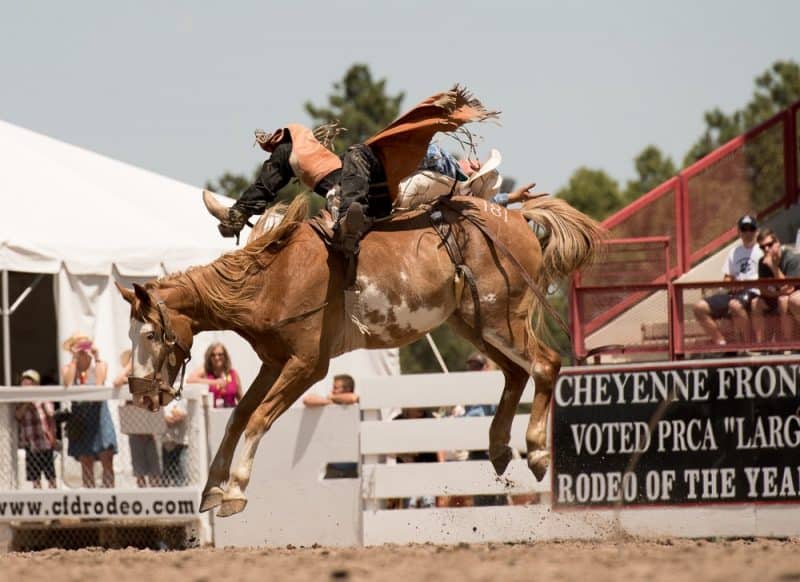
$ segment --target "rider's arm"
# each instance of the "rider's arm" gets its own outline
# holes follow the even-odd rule
[[[530,183],[509,193],[498,193],[490,199],[490,202],[503,206],[514,203],[523,202],[529,198],[537,196],[529,191],[535,186],[535,183]]]
[[[328,398],[313,393],[309,393],[303,397],[302,401],[305,406],[310,407],[320,407],[325,406],[332,403]]]

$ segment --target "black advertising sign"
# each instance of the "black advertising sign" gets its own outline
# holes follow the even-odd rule
[[[706,503],[800,502],[800,360],[789,360],[779,363],[613,370],[561,375],[553,393],[553,501],[555,506],[671,505]]]

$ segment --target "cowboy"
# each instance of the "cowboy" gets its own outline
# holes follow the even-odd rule
[[[337,220],[334,230],[334,243],[350,258],[358,252],[358,242],[369,228],[373,220],[387,216],[391,213],[394,201],[398,198],[401,181],[418,168],[425,155],[433,136],[439,132],[453,132],[466,123],[496,118],[500,112],[488,110],[463,88],[456,86],[448,91],[432,95],[404,114],[380,132],[363,143],[351,146],[343,157],[340,187],[332,214]]]
[[[319,134],[300,124],[290,124],[269,134],[260,131],[256,131],[256,140],[260,147],[272,155],[265,161],[256,182],[247,188],[233,206],[227,209],[217,202],[210,193],[204,192],[204,201],[209,210],[220,222],[218,228],[223,237],[237,237],[250,216],[261,214],[277,200],[278,192],[288,184],[291,179],[295,177],[309,189],[324,197],[328,195],[338,183],[342,165],[339,157],[323,145],[318,139]]]
[[[501,192],[503,178],[497,169],[502,160],[499,150],[492,149],[488,158],[483,163],[472,160],[458,160],[435,143],[431,143],[419,168],[400,183],[399,194],[393,205],[393,211],[409,210],[424,204],[430,204],[440,197],[449,195],[472,196],[503,206],[522,203],[529,199],[545,195],[531,192],[536,183],[528,184],[509,193]],[[549,234],[545,226],[530,220],[529,226],[539,239],[541,243],[545,244]]]

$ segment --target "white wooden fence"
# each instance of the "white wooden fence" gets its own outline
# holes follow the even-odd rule
[[[228,519],[214,519],[214,540],[217,546],[353,545],[373,545],[387,543],[438,543],[523,541],[573,538],[595,539],[619,535],[708,537],[719,536],[800,536],[800,504],[683,507],[553,511],[550,506],[550,476],[537,483],[522,460],[515,460],[499,479],[488,461],[392,464],[391,457],[397,454],[465,449],[486,450],[491,418],[472,417],[389,421],[380,419],[385,409],[498,403],[504,381],[499,371],[386,377],[356,378],[361,411],[354,407],[331,406],[320,409],[294,409],[287,412],[264,438],[256,456],[253,477],[247,492],[250,502],[244,512]],[[385,509],[387,499],[429,496],[522,495],[537,494],[540,502],[529,505],[443,508]],[[215,451],[230,410],[212,410],[203,426],[211,452]],[[5,429],[0,434],[0,466],[16,459],[16,447],[11,443],[15,425],[6,405]],[[357,462],[360,470],[358,479],[323,479],[327,463]],[[524,433],[528,422],[528,414],[514,417],[511,445],[525,451]],[[530,403],[534,390],[528,385],[521,401]],[[0,481],[0,502],[11,488]],[[47,489],[30,493],[48,497]],[[144,497],[144,490],[129,492]]]
[[[468,417],[390,421],[378,420],[380,409],[447,407],[459,405],[495,404],[499,402],[504,382],[501,372],[466,372],[379,378],[359,384],[360,405],[364,413],[360,433],[360,445],[362,457],[363,545],[390,543],[421,543],[496,542],[579,537],[593,538],[598,536],[596,519],[585,521],[580,514],[556,514],[550,510],[550,472],[540,483],[535,480],[524,459],[513,460],[502,477],[498,477],[489,461],[473,461],[438,463],[391,463],[391,454],[467,449],[484,451],[488,448],[491,417]],[[382,509],[384,499],[426,496],[524,495],[538,494],[538,502],[530,505],[430,508]],[[524,452],[529,414],[515,415],[512,427],[511,446]],[[520,402],[531,403],[533,395],[533,386],[529,382]]]

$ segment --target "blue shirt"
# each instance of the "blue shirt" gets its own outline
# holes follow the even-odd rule
[[[468,178],[461,170],[457,161],[453,155],[443,150],[438,144],[430,143],[425,156],[420,165],[420,169],[434,171],[453,179],[460,181],[464,181]]]

